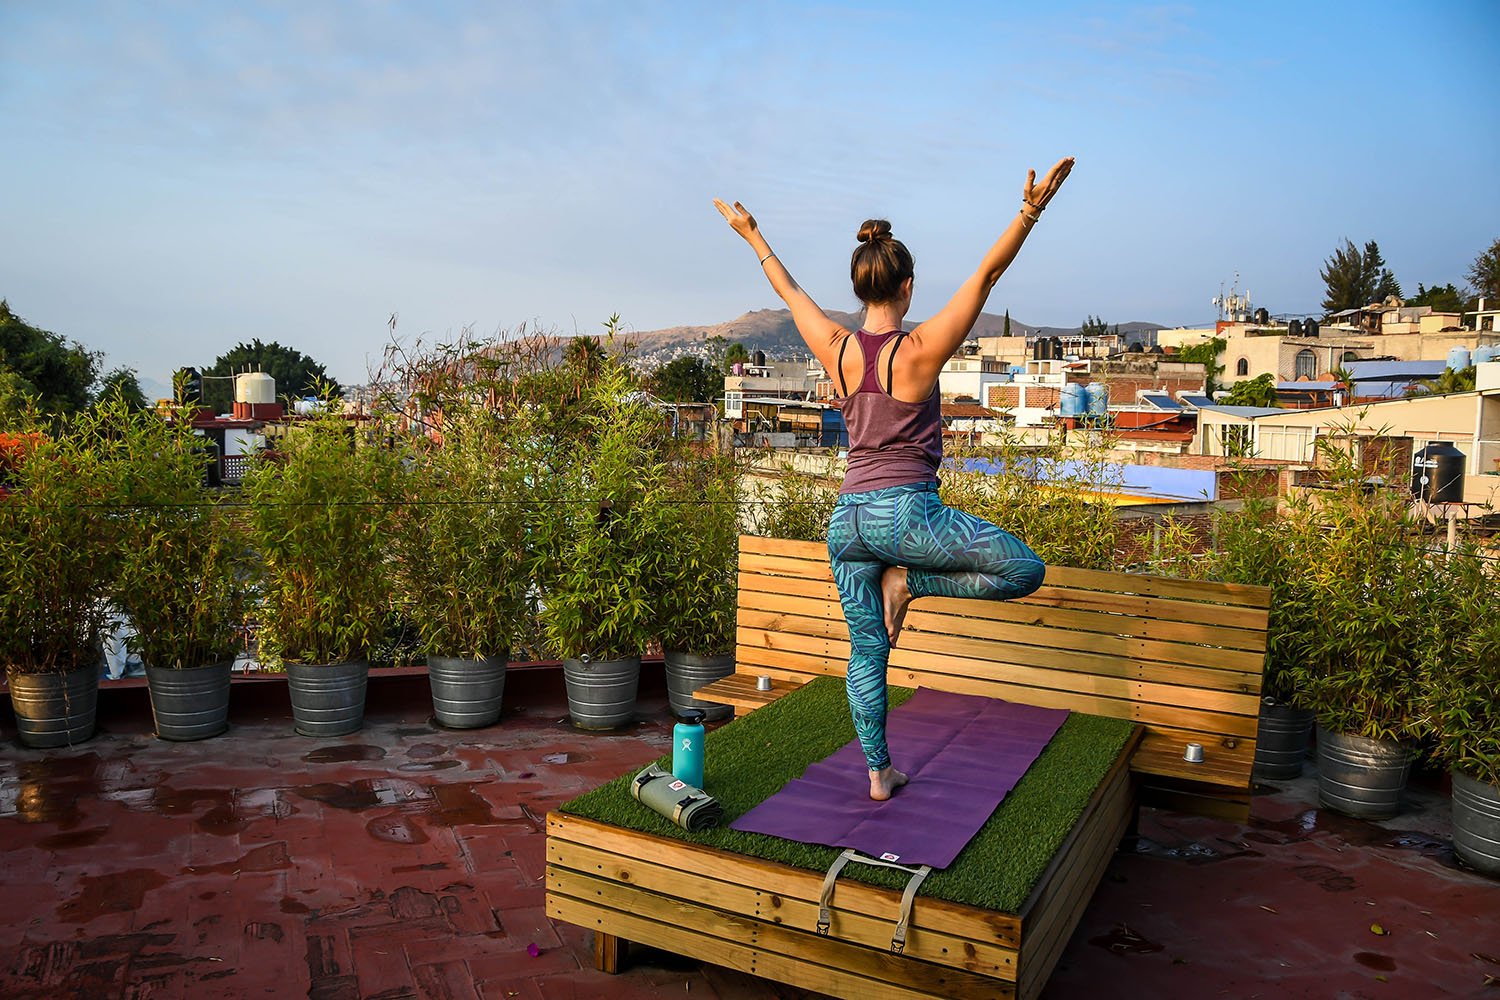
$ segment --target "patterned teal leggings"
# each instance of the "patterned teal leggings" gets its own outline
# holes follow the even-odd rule
[[[912,597],[943,596],[985,599],[1011,599],[1026,596],[1042,584],[1046,566],[1024,542],[989,522],[945,506],[939,499],[936,484],[913,484],[839,496],[829,524],[828,544],[833,573],[851,638],[851,655],[847,670],[847,694],[855,728],[870,769],[877,770],[891,765],[885,734],[887,704],[886,671],[890,645],[884,623],[881,575],[887,566],[906,566]]]

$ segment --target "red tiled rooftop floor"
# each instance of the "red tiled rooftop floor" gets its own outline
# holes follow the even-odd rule
[[[0,900],[0,996],[61,998],[160,997],[468,998],[538,1000],[569,998],[812,998],[814,993],[648,950],[618,977],[593,971],[591,935],[544,914],[542,816],[558,803],[665,752],[671,728],[658,675],[646,680],[639,723],[621,734],[590,734],[570,728],[556,671],[512,674],[503,723],[490,729],[457,733],[430,725],[424,678],[376,681],[364,731],[335,741],[294,736],[278,687],[236,688],[231,733],[203,744],[171,744],[153,738],[144,690],[105,692],[99,737],[75,748],[46,753],[18,749],[8,718],[0,764]],[[1500,996],[1500,884],[1456,868],[1447,842],[1448,802],[1428,777],[1400,818],[1382,825],[1351,821],[1317,809],[1310,777],[1263,792],[1248,826],[1146,811],[1138,849],[1117,854],[1045,993],[1048,998]]]

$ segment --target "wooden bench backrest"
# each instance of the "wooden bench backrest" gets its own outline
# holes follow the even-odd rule
[[[1267,588],[1049,566],[1043,586],[1026,598],[1008,602],[925,597],[914,602],[889,662],[888,681],[901,686],[925,686],[1133,720],[1144,726],[1145,736],[1131,766],[1143,779],[1144,802],[1226,816],[1246,815],[1267,638],[1270,592]],[[844,675],[849,653],[848,635],[824,544],[743,535],[740,547],[736,672],[803,682],[819,675]],[[1203,744],[1205,761],[1193,765],[1182,758],[1188,742]]]

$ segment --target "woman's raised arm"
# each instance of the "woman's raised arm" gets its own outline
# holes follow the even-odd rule
[[[1013,221],[987,252],[979,267],[938,313],[914,329],[908,339],[911,346],[917,348],[908,364],[914,362],[924,376],[929,371],[933,378],[971,330],[995,285],[1017,255],[1027,236],[1072,169],[1074,158],[1065,157],[1052,167],[1038,185],[1034,170],[1029,170],[1023,190],[1023,202]]]
[[[712,203],[729,224],[754,250],[772,287],[787,305],[799,333],[809,348],[829,372],[834,372],[837,364],[837,343],[849,333],[844,327],[830,319],[792,277],[787,269],[771,250],[752,215],[737,201],[731,206],[715,198]]]

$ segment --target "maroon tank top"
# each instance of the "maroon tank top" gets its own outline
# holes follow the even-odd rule
[[[897,400],[881,385],[876,373],[880,350],[893,336],[906,336],[902,330],[873,335],[861,329],[855,333],[864,357],[863,375],[859,387],[840,402],[849,438],[848,462],[841,494],[864,492],[894,486],[937,481],[937,474],[942,458],[940,395],[936,383],[927,399],[918,403]],[[843,387],[841,347],[838,379]],[[888,360],[887,387],[894,359]],[[899,342],[893,349],[893,354],[901,348]]]

